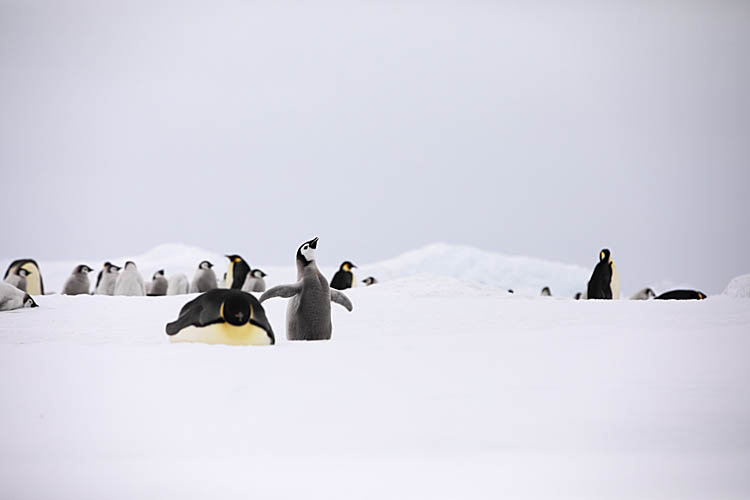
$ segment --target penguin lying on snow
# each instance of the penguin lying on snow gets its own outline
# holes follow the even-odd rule
[[[658,300],[701,300],[707,297],[703,292],[692,290],[673,290],[664,293],[654,298]]]
[[[378,283],[377,279],[371,276],[366,278],[361,282],[366,286],[371,286]]]
[[[651,288],[644,288],[633,295],[630,299],[633,300],[646,300],[657,297]]]
[[[135,263],[131,261],[126,262],[123,270],[118,277],[115,286],[114,295],[121,296],[145,296],[145,287],[143,279],[138,270]]]
[[[225,280],[225,287],[232,289],[241,289],[250,270],[251,269],[247,262],[240,256],[235,254],[230,255],[224,255],[230,260]]]
[[[298,281],[294,284],[277,286],[270,289],[263,294],[260,299],[261,303],[273,297],[291,298],[287,307],[287,339],[292,340],[326,340],[331,338],[332,329],[331,318],[331,301],[338,303],[350,311],[354,308],[350,301],[343,293],[331,289],[326,279],[318,269],[315,261],[318,237],[302,244],[297,250],[296,259]]]
[[[264,292],[266,289],[266,285],[264,277],[268,275],[259,269],[253,269],[248,274],[244,283],[241,290],[248,292]]]
[[[90,288],[90,282],[88,273],[93,271],[93,269],[86,265],[78,265],[73,270],[70,277],[69,276],[65,283],[62,292],[63,295],[74,295],[89,294]]]
[[[182,273],[171,276],[168,280],[167,295],[171,296],[185,294],[189,293],[189,286],[188,279],[186,275]]]
[[[211,344],[244,345],[273,345],[275,341],[274,333],[266,317],[264,309],[255,297],[248,293],[237,290],[216,288],[200,295],[183,306],[176,321],[166,324],[166,332],[172,342],[195,342]]]
[[[358,267],[349,261],[344,261],[341,265],[338,271],[334,275],[330,283],[330,287],[338,290],[342,290],[350,288],[356,283],[352,269]]]
[[[212,268],[213,264],[205,259],[199,265],[190,286],[190,293],[196,293],[209,291],[218,287],[215,273]]]
[[[166,295],[168,287],[168,282],[165,277],[164,270],[162,269],[156,272],[152,277],[151,285],[147,296],[162,296]]]
[[[24,308],[39,307],[29,294],[5,282],[0,282],[0,311],[8,311],[16,309]]]
[[[94,294],[99,295],[107,295],[111,296],[114,295],[114,291],[118,276],[118,274],[121,268],[109,262],[105,262],[103,269],[99,271],[95,287]]]
[[[30,295],[44,295],[44,287],[41,273],[38,265],[36,261],[32,259],[19,259],[12,262],[6,271],[3,280],[7,279],[10,274],[17,274],[18,269],[24,269],[29,273],[25,276],[27,281],[26,290]]]
[[[14,273],[7,276],[4,281],[9,284],[26,293],[27,281],[26,277],[30,274],[28,270],[18,267]]]
[[[602,249],[600,253],[600,259],[595,268],[588,284],[587,299],[619,299],[620,295],[619,282],[619,276],[613,262],[609,249]]]

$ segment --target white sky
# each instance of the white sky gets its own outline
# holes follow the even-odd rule
[[[21,2],[0,0],[0,166],[2,170],[3,256],[70,259],[138,253],[163,242],[181,242],[244,255],[252,263],[289,264],[299,242],[320,235],[323,263],[376,261],[429,242],[442,241],[593,266],[601,246],[610,247],[627,290],[668,278],[710,291],[721,291],[731,277],[750,271],[750,196],[750,2],[445,2],[299,3],[207,2]]]

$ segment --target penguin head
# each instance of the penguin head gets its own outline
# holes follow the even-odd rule
[[[27,292],[24,296],[23,301],[23,307],[25,308],[29,308],[38,307],[38,305],[28,293]]]
[[[263,278],[268,275],[261,270],[259,269],[255,269],[251,271],[251,275],[255,278]]]
[[[370,286],[377,283],[377,281],[374,277],[370,276],[361,281],[367,286]]]
[[[316,258],[316,250],[319,237],[316,237],[304,243],[299,247],[296,258],[304,265],[314,262]]]
[[[131,270],[135,270],[137,269],[136,264],[132,261],[127,261],[124,266],[124,269],[126,270],[133,269]]]
[[[121,267],[117,266],[108,262],[106,263],[105,264],[106,270],[108,273],[115,274],[121,270]]]
[[[358,267],[349,261],[346,261],[341,264],[340,269],[341,271],[350,272],[351,270],[352,269]]]
[[[241,326],[247,323],[251,318],[252,313],[250,303],[239,294],[230,294],[221,305],[220,315],[225,322],[235,326]]]
[[[244,260],[241,256],[234,254],[230,254],[232,255],[225,255],[231,262],[236,263],[240,262],[244,262]]]
[[[87,274],[92,271],[93,271],[93,269],[86,265],[79,265],[74,269],[74,273],[78,273]]]
[[[152,279],[156,279],[159,277],[163,277],[165,273],[163,269],[159,269],[152,277]]]
[[[650,288],[647,288],[645,291],[647,300],[648,299],[657,297],[654,291]]]
[[[541,295],[544,296],[551,296],[551,291],[549,287],[545,286],[541,291]]]
[[[213,265],[210,261],[204,260],[199,265],[199,269],[210,269],[214,266]]]
[[[601,262],[609,262],[611,261],[611,257],[610,250],[605,248],[601,250],[599,255],[600,261]]]
[[[25,277],[29,276],[31,273],[30,271],[24,268],[19,268],[15,271],[18,276]]]

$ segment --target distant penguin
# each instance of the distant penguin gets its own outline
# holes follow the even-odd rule
[[[651,299],[657,296],[651,288],[644,288],[633,295],[630,299],[633,300],[646,300]]]
[[[246,292],[264,292],[266,289],[266,285],[264,277],[268,275],[259,269],[253,269],[248,274],[244,283],[241,289]]]
[[[378,283],[377,279],[371,276],[366,278],[361,282],[366,286],[371,286]]]
[[[73,270],[71,276],[69,276],[64,285],[62,292],[63,295],[73,295],[90,294],[90,280],[88,274],[94,270],[86,265],[78,265]]]
[[[8,311],[22,308],[39,307],[29,294],[6,282],[0,282],[0,311]]]
[[[189,284],[188,279],[186,275],[182,273],[178,273],[169,277],[168,282],[167,295],[169,296],[185,294],[189,293]]]
[[[118,277],[115,286],[114,295],[119,296],[145,296],[145,287],[143,279],[134,262],[129,261],[125,263],[124,268]]]
[[[332,281],[331,279],[330,287],[338,290],[342,290],[350,288],[356,283],[352,269],[358,267],[347,260],[341,264],[341,265],[338,271],[334,275]]]
[[[619,276],[613,262],[609,249],[602,249],[600,253],[600,259],[595,268],[588,284],[587,295],[588,299],[619,299],[620,294],[619,283]]]
[[[208,291],[218,287],[215,273],[212,268],[213,264],[205,259],[199,265],[190,286],[190,293],[199,293]]]
[[[197,342],[211,344],[246,345],[273,345],[275,341],[274,334],[263,308],[256,298],[250,294],[239,290],[225,289],[214,289],[200,295],[183,306],[176,321],[166,324],[166,332],[172,342]]]
[[[577,292],[574,297],[575,300],[581,300],[583,297],[583,293],[579,292]]]
[[[147,296],[162,296],[166,295],[168,287],[168,282],[165,277],[164,270],[162,269],[156,272],[152,277],[151,285]]]
[[[541,296],[545,296],[548,297],[552,295],[549,287],[545,286],[541,291]]]
[[[241,256],[234,254],[230,255],[224,255],[229,259],[229,263],[225,279],[225,287],[233,289],[241,289],[251,268]]]
[[[24,292],[28,291],[27,290],[27,281],[26,277],[30,274],[28,270],[18,267],[20,268],[16,268],[15,273],[10,274],[5,278],[5,282],[11,285]]]
[[[36,261],[32,259],[19,259],[12,262],[6,271],[3,279],[5,280],[10,274],[17,274],[17,269],[22,268],[28,272],[26,279],[27,283],[26,290],[30,295],[44,295],[44,288],[42,276],[38,265]]]
[[[293,284],[273,287],[264,293],[260,299],[261,303],[273,297],[291,298],[287,307],[287,339],[292,340],[326,340],[331,338],[332,329],[331,318],[331,301],[338,303],[350,311],[354,308],[348,298],[341,292],[331,289],[326,279],[318,269],[315,261],[318,237],[302,244],[298,249],[296,255],[297,275],[298,281]]]
[[[506,291],[510,294],[514,294],[514,290],[513,289],[509,289]]]
[[[703,293],[699,291],[691,290],[674,290],[663,293],[655,298],[658,300],[704,300],[707,296]]]
[[[103,268],[99,271],[95,287],[94,294],[99,295],[107,295],[112,296],[114,293],[116,282],[121,268],[109,262],[105,262]]]

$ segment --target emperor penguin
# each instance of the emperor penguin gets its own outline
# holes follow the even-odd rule
[[[619,280],[619,275],[612,260],[610,250],[605,248],[600,251],[599,260],[588,283],[587,294],[587,299],[619,299],[620,295]]]
[[[99,271],[94,291],[94,294],[99,295],[107,295],[111,296],[114,295],[114,291],[119,272],[121,268],[109,262],[105,262],[103,269]]]
[[[168,280],[167,295],[169,296],[185,294],[189,293],[189,284],[188,279],[186,275],[182,273],[178,273],[178,274],[170,276]]]
[[[663,293],[655,298],[658,300],[704,300],[707,296],[702,292],[694,290],[673,290]]]
[[[330,287],[338,290],[342,290],[352,288],[356,282],[354,276],[352,269],[358,267],[349,261],[344,261],[341,265],[338,271],[334,275],[330,283]]]
[[[26,292],[27,286],[27,281],[26,277],[30,274],[28,270],[18,267],[14,273],[7,276],[4,281],[24,292]]]
[[[378,283],[377,279],[371,276],[366,278],[361,282],[366,286],[371,286]]]
[[[26,291],[31,295],[44,295],[44,288],[43,281],[39,266],[35,260],[31,259],[19,259],[12,262],[6,271],[3,280],[7,279],[9,275],[16,274],[19,268],[25,269],[28,273],[26,276],[27,285],[26,286]]]
[[[16,309],[25,308],[38,307],[38,306],[29,293],[23,291],[8,283],[2,281],[0,284],[0,311],[8,311]]]
[[[145,296],[145,287],[143,278],[137,269],[135,262],[127,261],[122,271],[119,275],[115,284],[114,295],[119,296]]]
[[[246,292],[266,292],[266,285],[264,277],[268,275],[259,269],[253,269],[248,274],[244,283],[241,289]]]
[[[168,282],[165,276],[163,269],[159,269],[152,277],[151,286],[148,293],[148,296],[162,296],[166,295],[168,286]]]
[[[205,259],[199,265],[190,286],[190,293],[197,293],[209,291],[218,287],[215,273],[212,268],[213,264]]]
[[[172,342],[195,342],[211,344],[244,345],[273,345],[275,341],[274,333],[261,305],[255,297],[248,293],[239,290],[215,288],[200,295],[183,306],[176,321],[166,324],[166,332]]]
[[[552,295],[549,287],[545,286],[541,291],[541,296],[545,296],[548,297]]]
[[[229,259],[229,263],[225,279],[225,287],[233,289],[241,289],[251,268],[241,256],[234,254],[230,255],[224,255]]]
[[[316,250],[318,242],[317,237],[302,244],[298,249],[296,255],[297,276],[298,281],[293,284],[276,286],[263,293],[260,299],[261,303],[273,297],[291,298],[287,306],[286,325],[286,332],[288,340],[327,340],[331,338],[332,329],[331,316],[331,301],[336,302],[352,312],[353,306],[349,299],[342,293],[335,289],[331,289],[326,279],[318,269],[316,262]]]
[[[655,292],[650,288],[644,288],[633,295],[630,299],[633,300],[646,300],[651,299],[656,297]]]
[[[86,265],[78,265],[73,270],[71,274],[65,282],[62,292],[63,295],[71,295],[90,294],[90,280],[88,274],[94,270]]]
[[[578,292],[574,295],[574,299],[577,300],[581,300],[581,299],[585,297],[583,297],[583,293],[582,292]]]

